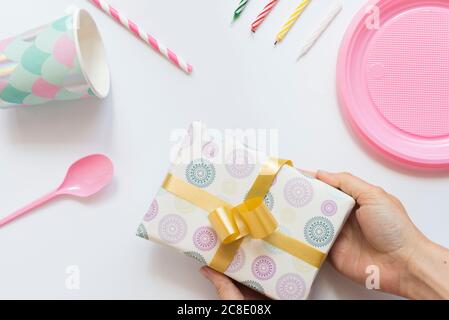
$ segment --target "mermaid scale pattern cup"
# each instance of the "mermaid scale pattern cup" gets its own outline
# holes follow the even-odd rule
[[[0,108],[35,105],[53,101],[74,100],[94,96],[101,98],[106,97],[109,91],[110,83],[110,78],[103,45],[97,28],[91,16],[84,10],[77,9],[72,14],[59,19],[54,22],[0,42]]]

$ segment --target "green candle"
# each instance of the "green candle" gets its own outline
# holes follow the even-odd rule
[[[249,0],[241,0],[237,8],[234,12],[233,22],[234,21],[241,15],[241,14],[245,8]]]

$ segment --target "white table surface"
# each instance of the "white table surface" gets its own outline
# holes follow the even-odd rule
[[[103,101],[90,100],[0,111],[0,215],[5,215],[55,187],[60,182],[70,162],[91,153],[107,153],[116,165],[115,182],[99,196],[85,201],[61,199],[0,230],[0,298],[121,299],[211,299],[216,297],[213,287],[197,272],[198,266],[194,261],[168,249],[136,237],[136,228],[167,171],[170,147],[169,136],[173,129],[186,127],[192,120],[201,120],[210,126],[220,128],[263,128],[280,130],[280,155],[293,159],[298,166],[311,170],[320,168],[335,171],[349,171],[385,188],[403,200],[413,220],[426,235],[445,246],[449,246],[447,203],[449,177],[447,173],[429,174],[396,167],[365,148],[349,131],[340,114],[335,91],[335,66],[340,41],[353,16],[365,3],[360,0],[344,0],[345,9],[307,57],[299,63],[294,63],[298,49],[331,1],[314,1],[281,45],[273,47],[274,36],[298,0],[282,1],[253,37],[249,31],[249,24],[266,2],[252,0],[241,17],[231,28],[230,23],[237,1],[183,0],[110,0],[110,2],[184,56],[194,65],[194,74],[187,76],[148,48],[86,1],[76,0],[75,4],[90,10],[103,33],[112,75],[112,93]],[[52,20],[63,13],[72,0],[8,0],[8,9],[0,12],[0,39]],[[392,296],[367,290],[338,274],[330,265],[326,264],[319,275],[311,295],[311,299],[388,299]],[[80,272],[80,290],[68,290],[65,285],[67,266],[78,265]]]

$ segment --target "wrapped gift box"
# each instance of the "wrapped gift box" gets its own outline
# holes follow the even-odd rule
[[[326,255],[330,249],[355,203],[351,197],[332,187],[303,173],[294,167],[283,165],[264,198],[264,203],[278,223],[278,231],[295,239]],[[216,130],[207,129],[197,122],[191,126],[170,169],[170,174],[199,190],[204,190],[235,206],[243,202],[259,174],[267,156],[249,148],[233,136],[219,135]],[[224,273],[239,282],[274,299],[306,299],[319,269],[319,265],[313,265],[261,239],[255,239],[247,236],[242,241],[231,262]],[[172,247],[203,264],[210,264],[220,247],[220,240],[208,217],[208,212],[162,188],[152,202],[137,231],[138,236]]]

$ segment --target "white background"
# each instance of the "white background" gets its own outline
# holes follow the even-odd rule
[[[45,105],[24,109],[11,109],[0,112],[0,216],[5,215],[57,186],[69,165],[75,160],[90,153],[105,153],[113,159],[116,169],[115,182],[98,196],[88,200],[60,199],[0,230],[0,298],[59,298],[208,299],[217,297],[212,287],[197,271],[199,267],[194,261],[168,249],[136,237],[136,228],[157,190],[168,168],[170,146],[169,137],[173,129],[187,127],[192,120],[200,120],[215,128],[257,128],[280,129],[280,156],[294,160],[297,166],[311,170],[349,171],[385,188],[403,200],[413,220],[426,235],[445,246],[449,246],[447,204],[449,177],[447,173],[427,173],[401,168],[381,159],[358,142],[341,117],[335,91],[335,66],[340,41],[353,16],[365,3],[360,0],[344,0],[345,9],[305,59],[295,64],[296,53],[332,1],[314,1],[284,41],[274,49],[273,43],[275,35],[299,0],[282,0],[255,35],[250,34],[249,24],[267,1],[252,0],[240,19],[231,27],[230,22],[238,1],[182,0],[110,0],[110,2],[191,62],[195,72],[189,77],[162,58],[86,1],[78,0],[73,3],[90,10],[103,33],[112,75],[112,92],[107,99]],[[48,22],[62,15],[72,0],[13,0],[0,11],[0,39]],[[386,295],[368,290],[347,280],[326,264],[316,280],[311,299],[391,298]],[[80,266],[81,290],[66,290],[66,268],[71,265]]]

